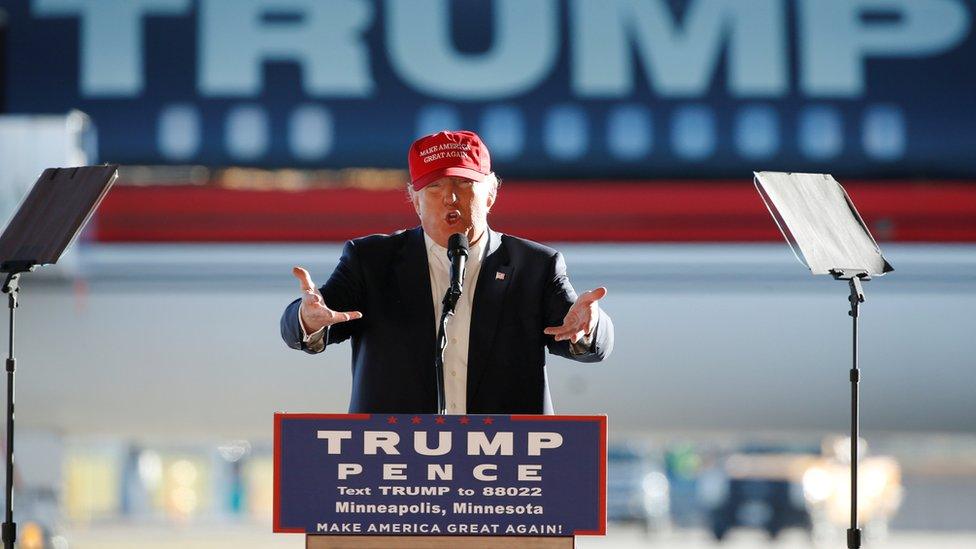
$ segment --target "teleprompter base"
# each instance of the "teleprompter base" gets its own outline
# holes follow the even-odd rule
[[[570,536],[566,537],[520,537],[506,536],[502,537],[476,536],[348,536],[306,535],[306,549],[462,549],[466,548],[491,549],[575,549],[575,538]]]

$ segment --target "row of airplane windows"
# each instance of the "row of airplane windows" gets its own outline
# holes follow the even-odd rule
[[[601,134],[606,152],[616,160],[637,162],[665,148],[655,141],[655,126],[661,122],[652,110],[644,105],[628,104],[613,107],[605,117],[603,132],[592,132],[589,112],[576,105],[564,104],[550,107],[543,115],[541,148],[552,161],[569,162],[583,158],[595,145],[594,138]],[[825,160],[838,156],[846,147],[859,146],[868,159],[884,162],[901,159],[906,149],[906,123],[902,110],[895,105],[877,104],[864,107],[857,119],[847,119],[835,106],[811,105],[800,110],[797,116],[795,138],[798,151],[809,160]],[[718,151],[719,131],[715,111],[707,106],[692,104],[676,107],[665,122],[666,150],[679,159],[690,161],[706,160]],[[769,159],[783,148],[785,136],[781,124],[781,116],[773,107],[758,104],[739,107],[733,115],[731,137],[733,150],[744,159]],[[289,115],[286,137],[290,153],[299,161],[325,160],[334,150],[337,132],[333,117],[327,107],[313,104],[295,106]],[[269,115],[260,105],[243,104],[230,107],[224,119],[224,148],[230,156],[239,161],[259,160],[267,153],[272,139]],[[200,151],[202,139],[201,113],[194,105],[173,103],[160,110],[157,127],[157,145],[162,155],[172,161],[192,160]],[[475,129],[488,143],[494,157],[503,161],[516,160],[526,152],[526,121],[523,112],[515,106],[501,105],[485,108]],[[451,105],[432,104],[419,109],[414,133],[418,136],[446,129],[463,128],[459,111]],[[860,134],[860,144],[845,144],[845,123],[857,124]]]

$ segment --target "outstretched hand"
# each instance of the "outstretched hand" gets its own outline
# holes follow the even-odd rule
[[[607,295],[608,290],[604,287],[600,287],[593,290],[588,291],[579,296],[564,318],[562,325],[546,328],[543,333],[553,336],[556,341],[570,340],[574,344],[593,332],[599,317],[599,310],[598,301]]]
[[[362,313],[358,311],[341,312],[332,310],[326,305],[322,296],[313,282],[309,272],[302,267],[294,266],[292,273],[299,280],[302,293],[302,300],[300,308],[300,319],[307,333],[311,334],[324,327],[339,323],[362,318]]]

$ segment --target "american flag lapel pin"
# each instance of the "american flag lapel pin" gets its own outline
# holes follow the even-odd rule
[[[495,280],[504,280],[506,275],[505,274],[504,272],[496,272]]]

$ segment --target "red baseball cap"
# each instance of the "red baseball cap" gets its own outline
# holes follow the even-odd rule
[[[418,191],[430,183],[442,177],[457,176],[479,181],[491,172],[489,151],[478,135],[470,131],[443,131],[422,137],[413,142],[408,152],[408,162],[412,187]]]

